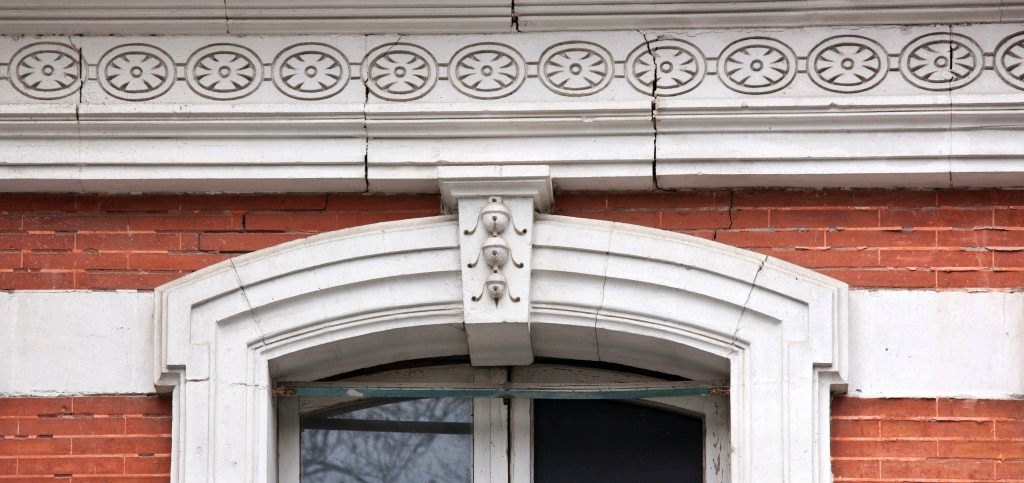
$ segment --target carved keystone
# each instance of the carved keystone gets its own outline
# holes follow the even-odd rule
[[[461,166],[438,168],[438,175],[442,197],[446,211],[458,214],[459,222],[465,326],[472,365],[484,366],[525,365],[534,362],[529,323],[531,270],[532,230],[535,211],[546,211],[550,206],[552,195],[549,168],[545,166]]]

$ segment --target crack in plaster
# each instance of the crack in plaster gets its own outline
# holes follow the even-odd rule
[[[743,306],[738,317],[735,325],[735,329],[730,339],[730,351],[727,357],[730,357],[737,352],[736,345],[743,318],[747,311],[747,307],[752,297],[753,291],[755,290],[758,277],[760,276],[769,257],[764,255],[752,280],[750,285],[750,289],[744,301]]]
[[[228,12],[228,0],[223,0],[225,28],[225,32],[228,34],[231,34],[230,29],[230,20]]]
[[[653,185],[657,191],[676,191],[673,189],[669,189],[659,186],[657,169],[658,159],[658,128],[657,111],[658,99],[657,88],[659,80],[659,69],[653,69],[653,74],[654,78],[651,85],[650,99],[650,116],[653,133],[652,144],[652,175]],[[650,44],[651,40],[648,37],[646,32],[641,30],[636,31],[643,37],[644,45],[653,62],[655,56]]]
[[[239,274],[237,272],[237,268],[233,259],[227,259],[231,267],[231,271],[234,276],[246,305],[247,309],[253,321],[254,326],[259,335],[260,341],[260,345],[264,347],[266,346],[266,337],[260,326],[258,318],[255,313],[243,283],[240,278]]]
[[[948,184],[951,189],[954,186],[953,177],[953,119],[954,115],[953,110],[953,88],[952,83],[955,79],[951,78],[949,82],[949,86],[947,93],[949,112],[949,121],[947,141],[947,162]],[[954,59],[953,46],[951,42],[949,50],[949,54],[948,65],[953,66]],[[954,34],[952,24],[948,27],[950,38]],[[982,57],[978,62],[984,62]]]
[[[367,81],[367,73],[360,70],[360,81],[364,88],[364,97],[362,107],[364,143],[364,186],[363,193],[370,192],[369,171],[369,150],[370,144],[368,126],[368,116],[367,112],[370,95],[370,90]],[[364,36],[364,51],[368,51],[369,45],[369,36]]]
[[[602,274],[601,300],[594,315],[594,333],[595,349],[598,361],[605,361],[601,355],[600,340],[598,330],[598,326],[600,315],[604,308],[605,303],[608,277],[608,269],[610,262],[610,256],[612,240],[616,230],[616,226],[614,223],[609,231],[608,244],[604,253],[605,257],[605,261]]]
[[[368,107],[370,99],[370,89],[368,85],[368,73],[361,70],[359,78],[364,88],[364,97],[362,107],[364,142],[364,184],[363,193],[369,193],[371,189],[369,175],[369,160],[370,136],[368,122]],[[405,34],[398,34],[398,37],[389,46],[382,56],[386,56],[401,41]],[[364,50],[368,52],[369,48],[370,35],[364,35]]]
[[[519,25],[519,18],[516,9],[515,0],[510,0],[511,12],[511,26],[513,31],[518,33],[521,32]]]
[[[734,223],[733,212],[734,208],[734,204],[735,190],[731,189],[728,190],[729,196],[729,205],[727,209],[728,220],[728,224],[725,230],[732,230]],[[715,229],[712,234],[712,240],[717,242],[717,237],[719,233],[720,229]],[[716,193],[713,195],[715,199],[715,203],[717,206],[717,201],[718,193]]]
[[[69,35],[67,39],[68,44],[75,47],[78,53],[79,69],[79,79],[77,92],[78,96],[78,101],[74,106],[77,160],[77,178],[74,183],[78,185],[78,192],[84,192],[84,177],[85,165],[83,161],[82,132],[80,107],[84,102],[84,90],[88,75],[88,66],[85,61],[84,50],[83,46],[75,44],[73,36]]]

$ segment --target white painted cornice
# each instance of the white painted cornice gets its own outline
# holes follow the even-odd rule
[[[378,2],[360,0],[172,0],[6,0],[0,7],[0,33],[7,34],[314,34],[406,33],[411,34],[462,33],[499,33],[515,31],[622,30],[641,28],[763,28],[808,26],[895,25],[922,25],[942,23],[995,23],[1024,21],[1024,2],[1017,0],[853,0],[632,1],[628,0],[449,0],[443,2],[419,0],[391,0]]]
[[[756,186],[809,187],[877,187],[1024,186],[1024,138],[1019,120],[1024,112],[1024,23],[1007,24],[733,30],[568,32],[488,35],[288,36],[0,37],[0,191],[322,191],[437,192],[437,167],[471,165],[548,165],[556,190],[630,190]],[[936,64],[955,60],[953,73]]]

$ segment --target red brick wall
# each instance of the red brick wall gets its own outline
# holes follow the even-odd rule
[[[737,190],[642,194],[563,195],[556,197],[558,214],[627,222],[690,234],[777,257],[844,281],[855,287],[930,288],[1024,288],[1024,190]]]
[[[739,190],[628,194],[559,194],[554,213],[627,222],[691,234],[775,256],[838,278],[856,287],[941,288],[1024,288],[1024,190],[821,190],[817,191]],[[380,221],[440,214],[440,202],[436,196],[286,195],[227,196],[212,195],[89,196],[31,194],[0,196],[0,289],[149,289],[225,258],[321,232]]]
[[[992,190],[936,190],[914,191],[840,190],[818,191],[740,190],[629,194],[560,194],[555,214],[628,222],[699,236],[783,258],[843,280],[855,287],[1024,288],[1024,191]],[[318,233],[375,222],[440,214],[437,196],[287,195],[212,195],[118,196],[29,194],[0,196],[0,289],[149,289],[226,258]],[[859,399],[840,397],[833,404],[833,467],[837,481],[1024,481],[1024,401],[989,401],[917,399]],[[50,481],[73,474],[73,481],[167,481],[170,443],[170,410],[167,398],[139,397],[0,398],[0,481]]]
[[[832,446],[833,470],[836,481],[886,482],[907,481],[1024,481],[1024,400],[881,399],[863,399],[838,397],[832,403]]]
[[[855,287],[946,288],[1024,288],[1024,190],[821,190],[817,191],[739,190],[628,194],[559,194],[554,213],[627,222],[695,235],[778,257],[846,281]],[[440,214],[440,203],[436,196],[286,195],[228,196],[87,196],[83,195],[0,195],[0,289],[150,289],[189,272],[236,255],[316,233],[381,221]]]
[[[292,195],[241,196],[187,195],[110,196],[30,194],[26,195],[0,195],[0,290],[19,289],[150,289],[196,270],[234,256],[322,232],[383,221],[436,215],[440,213],[440,200],[435,196]]]
[[[171,410],[169,398],[149,396],[103,397],[86,397],[32,398],[0,398],[0,482],[50,482],[55,481],[124,483],[167,482],[169,475],[171,440]]]

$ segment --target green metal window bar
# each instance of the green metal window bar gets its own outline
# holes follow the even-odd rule
[[[274,392],[277,397],[361,397],[384,398],[423,398],[446,397],[472,398],[533,399],[598,399],[617,400],[693,396],[725,396],[729,394],[729,381],[686,381],[681,382],[647,383],[579,384],[532,383],[472,384],[359,383],[355,382],[282,382],[277,384]]]

